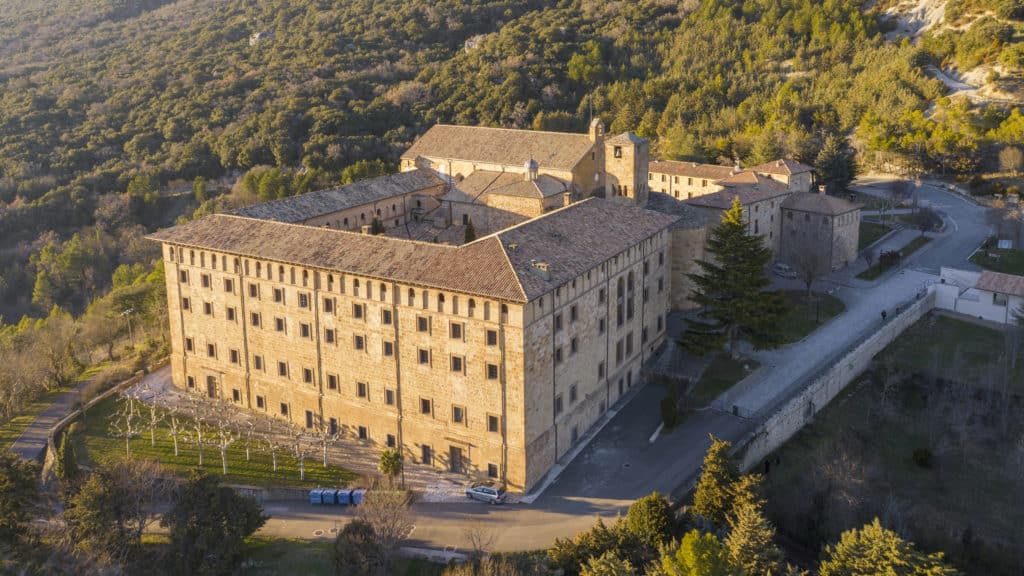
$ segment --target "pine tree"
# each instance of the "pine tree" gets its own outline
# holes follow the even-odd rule
[[[835,546],[826,546],[825,555],[819,570],[819,576],[866,576],[880,574],[891,576],[952,576],[960,573],[944,562],[942,553],[926,554],[916,550],[913,544],[902,539],[898,534],[882,527],[877,517],[873,522],[860,529],[848,530],[841,535],[840,540]]]
[[[656,492],[639,499],[629,506],[625,520],[626,529],[633,534],[648,546],[655,550],[662,544],[668,541],[671,536],[673,518],[670,503],[660,494]]]
[[[621,558],[613,551],[608,551],[599,557],[591,557],[582,568],[581,572],[581,576],[633,576],[635,573],[633,566],[629,561]]]
[[[472,220],[468,220],[465,230],[464,243],[468,243],[473,242],[476,238],[476,234],[475,229],[473,225]]]
[[[769,345],[778,339],[778,321],[785,312],[785,306],[778,293],[766,291],[771,283],[763,272],[773,256],[760,237],[749,233],[738,198],[734,198],[732,208],[723,213],[721,224],[712,229],[707,244],[707,249],[712,258],[696,261],[702,272],[688,275],[696,285],[693,299],[697,304],[707,307],[710,316],[716,320],[729,345],[730,353],[736,355],[736,342],[741,334],[759,346]]]
[[[723,526],[726,522],[733,503],[732,485],[737,481],[739,474],[737,466],[731,459],[728,453],[731,447],[731,443],[711,436],[711,444],[704,458],[700,477],[694,493],[694,511],[719,526]]]
[[[835,194],[845,190],[857,175],[858,169],[853,153],[849,150],[845,139],[832,135],[827,135],[815,161],[815,168],[819,181],[825,184],[827,193]]]
[[[683,537],[677,548],[671,548],[667,549],[661,559],[661,573],[677,576],[735,576],[735,572],[729,560],[727,552],[720,542],[713,534],[707,533],[702,534],[696,530],[692,530]]]
[[[742,569],[744,574],[759,575],[778,572],[781,553],[774,543],[775,529],[764,517],[760,507],[749,503],[744,503],[735,507],[733,513],[732,528],[724,543],[730,559],[735,567]]]
[[[751,506],[761,511],[765,503],[762,486],[763,475],[757,474],[747,474],[741,476],[732,483],[729,487],[729,492],[731,500],[730,508],[731,508],[728,520],[730,524],[734,524],[739,509],[746,506]]]

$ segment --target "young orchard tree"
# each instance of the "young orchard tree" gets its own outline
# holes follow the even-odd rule
[[[319,419],[320,421],[315,433],[317,441],[322,452],[322,464],[325,469],[328,464],[327,456],[329,447],[334,445],[340,439],[341,435],[340,430],[332,430],[329,421],[324,421],[322,415]]]
[[[279,434],[275,432],[272,421],[267,421],[267,430],[261,435],[262,445],[267,453],[271,454],[272,460],[272,468],[275,473],[277,470],[277,453],[285,446]]]
[[[150,434],[151,446],[155,446],[155,434],[156,430],[165,417],[164,412],[158,408],[155,402],[156,392],[147,381],[143,386],[138,395],[140,399],[145,398],[149,400],[145,404],[145,422]]]
[[[174,453],[175,457],[179,457],[179,439],[185,435],[185,423],[181,417],[176,407],[172,406],[167,414],[168,436],[173,440]]]
[[[229,448],[238,439],[232,419],[233,414],[230,406],[225,403],[221,403],[213,408],[212,413],[215,424],[217,446],[218,446],[222,462],[222,475],[226,476],[228,472],[227,463],[227,453]]]
[[[117,410],[114,414],[110,422],[110,427],[115,437],[125,438],[126,458],[131,460],[131,448],[130,441],[139,436],[142,428],[142,415],[137,404],[139,403],[133,395],[129,394],[123,397]]]
[[[303,431],[299,430],[294,433],[292,439],[292,448],[293,454],[299,464],[300,470],[300,480],[304,480],[305,474],[305,460],[313,451],[316,447],[315,440]]]
[[[238,437],[244,439],[246,462],[250,461],[251,457],[251,448],[255,440],[258,439],[258,433],[256,429],[256,424],[252,420],[246,419],[244,422],[236,423],[235,430]]]
[[[744,212],[738,198],[734,197],[732,207],[721,215],[721,223],[711,230],[707,245],[710,258],[696,261],[701,273],[689,274],[696,286],[692,300],[707,308],[709,314],[723,330],[731,355],[736,356],[736,343],[742,334],[756,345],[767,346],[778,339],[778,321],[785,312],[785,306],[779,294],[765,290],[772,284],[763,272],[773,256],[760,237],[750,233],[744,219]]]
[[[191,398],[188,409],[191,418],[190,429],[188,436],[190,440],[196,445],[198,454],[198,466],[203,467],[204,445],[208,441],[209,431],[205,419],[209,417],[209,408],[205,402],[198,398]]]

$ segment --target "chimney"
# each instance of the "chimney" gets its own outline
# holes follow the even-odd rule
[[[531,158],[524,164],[525,180],[528,181],[536,181],[538,174],[539,167],[537,162]]]
[[[549,267],[546,262],[531,259],[530,263],[532,272],[541,278],[546,281],[550,281],[551,277]]]

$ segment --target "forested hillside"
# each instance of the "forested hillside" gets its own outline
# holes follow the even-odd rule
[[[263,199],[302,192],[382,170],[432,122],[450,122],[581,131],[592,113],[603,117],[613,132],[632,130],[652,139],[660,156],[701,160],[758,162],[785,155],[811,162],[826,135],[850,136],[864,163],[971,174],[988,151],[1024,141],[1024,118],[1002,105],[982,110],[968,102],[942,100],[945,87],[923,68],[944,58],[935,40],[916,45],[885,40],[877,13],[848,0],[595,1],[255,0],[0,0],[0,313],[12,322],[23,314],[45,316],[54,304],[77,314],[110,286],[110,275],[119,265],[149,264],[154,250],[140,238],[146,231],[192,213],[200,202],[245,175],[240,193]],[[198,178],[198,194],[166,194],[188,188]],[[200,209],[205,214],[226,202],[219,197]]]

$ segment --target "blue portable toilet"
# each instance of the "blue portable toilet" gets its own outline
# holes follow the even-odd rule
[[[342,505],[346,506],[352,503],[352,489],[340,489],[336,491],[336,502],[338,505]]]
[[[362,503],[366,493],[366,489],[358,488],[353,490],[351,496],[351,501],[353,505],[358,505]]]
[[[323,503],[323,489],[318,488],[310,490],[309,495],[309,500],[310,504],[318,505]]]

